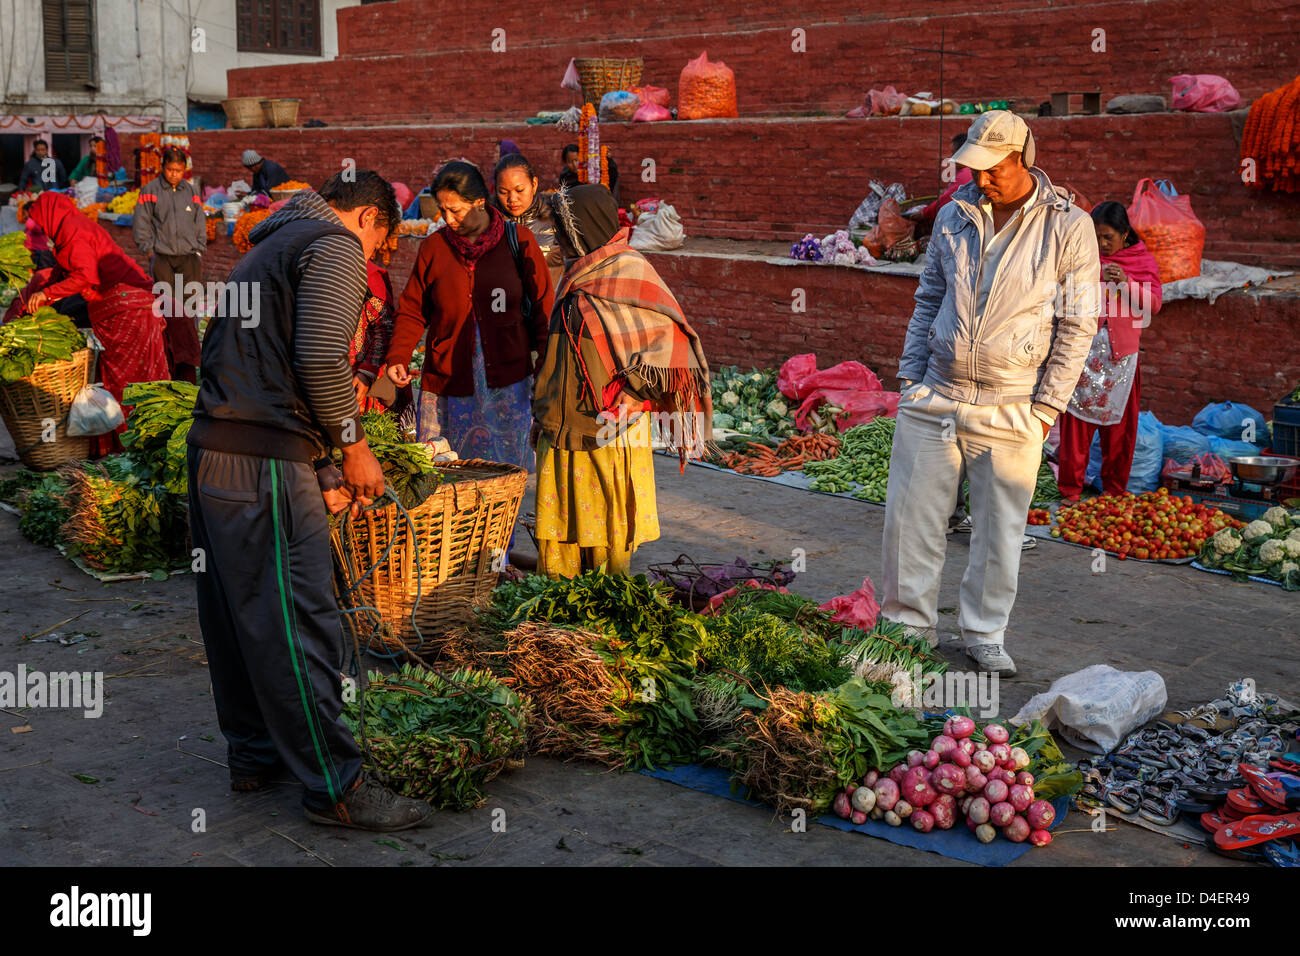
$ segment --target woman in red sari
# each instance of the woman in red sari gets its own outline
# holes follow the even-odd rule
[[[33,313],[39,308],[78,294],[86,301],[92,330],[104,349],[98,356],[98,378],[120,403],[126,385],[169,378],[163,339],[165,320],[155,312],[151,279],[120,249],[104,229],[81,214],[66,195],[46,191],[27,208],[27,214],[47,237],[57,265],[35,272],[21,296],[16,298],[9,314]],[[92,442],[92,451],[102,453],[119,446],[115,434]]]

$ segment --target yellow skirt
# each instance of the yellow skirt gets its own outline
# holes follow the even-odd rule
[[[631,555],[641,543],[659,538],[649,416],[645,416],[615,442],[590,452],[553,449],[544,435],[539,439],[537,449],[537,480],[536,511],[539,546],[539,572],[555,577],[570,577],[603,565],[608,573],[629,573]]]

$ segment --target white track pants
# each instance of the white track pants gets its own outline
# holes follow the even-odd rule
[[[912,387],[900,400],[889,475],[883,548],[882,613],[886,618],[918,627],[936,627],[938,594],[946,544],[946,529],[964,468],[970,487],[972,527],[969,562],[961,583],[959,623],[965,644],[1001,644],[1016,595],[1022,541],[1042,453],[1042,425],[1027,403],[994,406],[959,403],[939,395],[926,385]]]

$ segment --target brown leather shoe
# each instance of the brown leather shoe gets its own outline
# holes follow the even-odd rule
[[[326,812],[306,808],[306,815],[310,821],[324,825],[332,825],[384,832],[408,829],[421,825],[432,816],[432,808],[424,801],[399,795],[364,775],[342,801]]]

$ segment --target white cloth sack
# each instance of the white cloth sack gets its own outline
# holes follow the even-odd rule
[[[101,384],[91,384],[84,387],[75,398],[69,411],[67,434],[71,437],[103,435],[111,432],[124,422],[125,417],[119,404],[110,392]]]
[[[75,184],[76,205],[81,209],[96,202],[99,188],[97,178],[93,176],[88,176]]]
[[[632,247],[642,251],[658,251],[675,249],[681,246],[686,238],[681,220],[673,206],[665,202],[660,202],[656,213],[638,219],[629,243]]]
[[[1059,727],[1062,737],[1081,749],[1095,753],[1109,753],[1133,730],[1162,713],[1167,703],[1167,691],[1162,677],[1154,671],[1124,672],[1106,665],[1094,665],[1054,681],[1048,690],[1031,698],[1010,722],[1019,725],[1039,718],[1047,728]]]

